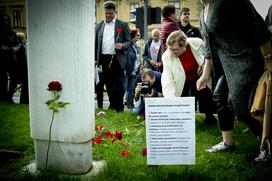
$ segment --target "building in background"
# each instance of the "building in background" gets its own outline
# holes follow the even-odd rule
[[[166,5],[171,4],[175,6],[178,12],[182,7],[186,6],[190,7],[191,11],[190,10],[191,15],[190,16],[191,24],[197,27],[199,27],[199,15],[201,8],[202,10],[202,4],[198,1],[200,0],[149,0],[148,2],[148,6],[153,7],[151,8],[159,7],[161,8]],[[144,1],[142,0],[115,0],[115,1],[117,5],[117,14],[118,18],[127,22],[129,22],[133,21],[137,18],[135,14],[131,12],[135,12],[136,8],[144,6]],[[96,0],[96,18],[97,22],[99,22],[104,19],[104,14],[103,4],[106,0]],[[160,28],[161,24],[153,24],[148,26],[149,33],[152,29],[156,28]],[[135,28],[135,24],[133,23],[129,23],[129,26]]]
[[[11,27],[14,31],[19,32],[26,32],[26,0],[1,0],[0,3],[0,13],[9,15],[9,16],[11,19]]]
[[[0,0],[0,13],[4,13],[9,15],[11,19],[11,26],[14,31],[19,32],[26,32],[26,0]],[[191,10],[191,17],[190,15],[191,22],[194,26],[199,27],[199,13],[202,7],[201,3],[197,0],[149,0],[148,6],[153,7],[159,7],[161,8],[167,4],[171,4],[175,6],[178,12],[183,6],[189,6]],[[144,0],[114,0],[117,5],[117,16],[122,20],[129,22],[129,26],[132,28],[135,28],[135,24],[130,22],[136,19],[136,15],[132,13],[136,8],[144,6]],[[99,22],[104,19],[104,14],[103,3],[107,0],[95,0],[96,6],[96,21]],[[148,31],[151,32],[155,28],[160,28],[160,24],[152,24],[148,26]]]

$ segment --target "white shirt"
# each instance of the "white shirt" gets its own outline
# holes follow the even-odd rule
[[[204,9],[204,22],[206,23],[209,10],[209,4],[207,4]]]
[[[115,54],[115,42],[114,38],[115,32],[115,22],[116,18],[114,18],[111,22],[107,23],[105,19],[104,24],[105,24],[103,34],[102,47],[102,54]]]
[[[157,61],[158,54],[161,44],[160,40],[156,42],[153,40],[152,41],[150,47],[151,59]]]

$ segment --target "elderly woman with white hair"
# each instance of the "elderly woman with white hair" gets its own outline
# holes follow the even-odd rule
[[[162,56],[163,65],[164,67],[162,75],[162,83],[163,93],[164,97],[179,97],[194,96],[198,99],[200,104],[199,106],[200,112],[205,113],[206,117],[204,121],[207,124],[215,124],[217,121],[213,114],[213,108],[214,106],[210,89],[207,87],[201,91],[197,91],[196,86],[196,82],[201,74],[201,68],[204,62],[203,51],[204,53],[204,42],[199,38],[187,38],[185,34],[180,29],[171,33],[167,39],[166,43],[168,48]]]

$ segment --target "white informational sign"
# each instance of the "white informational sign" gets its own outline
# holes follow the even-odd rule
[[[147,153],[147,165],[190,165],[195,164],[195,97],[176,97],[174,98],[146,98],[145,101],[146,127]]]

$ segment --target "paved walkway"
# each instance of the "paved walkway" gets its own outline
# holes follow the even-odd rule
[[[107,95],[104,95],[103,104],[103,109],[108,109],[109,105],[109,99]],[[15,92],[13,96],[13,100],[15,104],[19,104],[20,98],[20,92]],[[95,96],[95,107],[97,110],[97,101]],[[126,106],[125,104],[125,110],[129,110]]]

